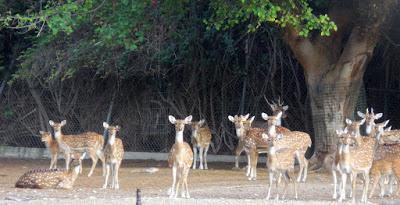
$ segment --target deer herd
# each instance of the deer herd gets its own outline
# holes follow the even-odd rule
[[[389,193],[393,194],[393,185],[397,183],[397,195],[400,191],[400,144],[396,141],[400,135],[400,130],[391,130],[391,127],[386,128],[389,120],[379,123],[375,122],[382,117],[382,113],[375,114],[372,108],[364,113],[356,112],[361,119],[357,121],[346,119],[343,127],[336,130],[337,142],[337,148],[333,156],[331,169],[333,180],[333,198],[343,202],[348,194],[346,193],[347,175],[351,184],[349,196],[355,202],[357,175],[362,174],[363,189],[361,201],[365,202],[372,197],[379,182],[380,188],[380,197],[385,196],[385,179],[390,186]],[[307,182],[308,161],[305,156],[306,151],[310,148],[312,143],[310,135],[304,132],[290,130],[282,125],[282,119],[286,118],[287,105],[280,101],[271,103],[267,100],[273,114],[260,113],[264,121],[261,126],[253,125],[255,116],[245,115],[228,116],[228,120],[233,123],[239,141],[235,151],[235,169],[239,168],[239,156],[244,150],[247,157],[247,168],[245,173],[249,180],[257,180],[257,165],[259,154],[268,153],[267,165],[269,185],[267,193],[267,200],[271,195],[272,184],[276,183],[276,199],[284,199],[287,192],[289,183],[293,182],[294,192],[294,198],[298,198],[297,187],[300,182]],[[50,120],[49,124],[54,129],[54,139],[50,132],[40,132],[43,141],[49,149],[51,156],[50,168],[27,171],[16,183],[16,187],[25,188],[72,188],[78,174],[82,172],[82,160],[86,154],[92,159],[92,165],[88,177],[92,175],[99,158],[102,162],[104,181],[103,188],[119,189],[118,173],[124,154],[124,149],[122,140],[116,137],[120,127],[110,125],[104,122],[103,127],[109,132],[106,142],[101,134],[93,132],[87,132],[76,135],[64,135],[60,129],[67,124],[65,120],[59,123]],[[177,119],[169,114],[168,119],[175,127],[175,141],[168,155],[168,163],[172,170],[172,184],[169,196],[175,198],[179,195],[184,198],[189,198],[188,177],[190,169],[208,169],[207,160],[207,154],[213,137],[204,119],[197,121],[192,121],[191,115],[183,119]],[[192,148],[184,139],[184,131],[186,124],[191,126],[191,140]],[[66,169],[57,169],[57,158],[60,153],[64,154]],[[282,177],[285,183],[282,195],[278,190]],[[298,175],[295,174],[295,160],[299,167]],[[370,178],[373,180],[372,187],[369,191]],[[197,167],[197,158],[200,162]],[[112,179],[109,184],[109,175]],[[338,176],[340,181],[338,186]],[[360,129],[364,126],[365,130]]]

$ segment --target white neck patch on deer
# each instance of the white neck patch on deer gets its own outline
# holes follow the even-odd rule
[[[110,138],[108,143],[111,145],[113,145],[115,142],[115,136],[116,138],[115,134],[113,134],[109,136]]]
[[[61,131],[56,131],[55,134],[55,138],[60,138],[62,136]]]
[[[178,143],[183,143],[183,131],[179,131],[177,132],[176,133],[176,137],[175,141]]]
[[[278,119],[277,120],[277,124],[275,125],[280,126],[282,125],[282,119],[280,118]]]

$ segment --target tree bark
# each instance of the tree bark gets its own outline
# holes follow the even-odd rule
[[[327,37],[301,38],[293,28],[287,27],[284,38],[303,68],[306,80],[313,122],[315,147],[314,154],[310,162],[320,168],[326,156],[335,152],[337,143],[335,135],[336,129],[343,129],[345,118],[349,117],[352,118],[358,98],[358,96],[366,66],[371,58],[378,40],[379,32],[386,15],[379,16],[380,21],[368,19],[359,22],[355,18],[357,9],[344,2],[333,7],[329,13],[330,17],[334,20],[338,27],[338,31]],[[366,16],[358,15],[359,19]],[[387,7],[390,5],[383,5]]]

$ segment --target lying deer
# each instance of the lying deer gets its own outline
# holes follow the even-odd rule
[[[77,159],[71,162],[72,170],[54,169],[39,169],[31,170],[22,175],[18,180],[15,185],[15,187],[20,188],[48,189],[72,189],[77,178],[80,170],[81,166]],[[81,160],[84,158],[86,153],[84,153],[80,159]]]
[[[49,124],[54,130],[55,138],[60,148],[64,153],[66,165],[66,168],[68,171],[71,153],[76,152],[88,152],[90,157],[92,160],[92,166],[90,171],[88,175],[90,177],[93,173],[99,158],[102,162],[103,166],[103,175],[105,174],[105,170],[104,157],[102,149],[103,149],[104,141],[103,136],[97,133],[93,132],[88,132],[80,134],[74,135],[64,135],[61,130],[64,125],[65,127],[66,121],[65,119],[60,123],[56,123],[50,119]]]
[[[175,125],[176,136],[175,137],[175,142],[171,149],[169,153],[168,160],[169,165],[172,169],[173,181],[171,189],[170,198],[176,198],[178,194],[179,188],[182,185],[181,197],[185,198],[190,198],[188,187],[187,178],[191,167],[193,162],[193,153],[188,143],[184,142],[183,137],[183,133],[185,125],[191,124],[192,117],[191,115],[182,120],[183,119],[177,119],[173,116],[169,114],[169,121]]]
[[[200,161],[199,169],[208,169],[207,160],[207,155],[211,141],[212,136],[210,130],[208,126],[204,126],[205,121],[204,119],[197,122],[191,122],[192,133],[191,137],[191,141],[193,146],[194,158],[193,169],[196,169],[197,151],[198,150],[199,151],[199,155]],[[203,158],[204,160],[204,168],[203,165]]]

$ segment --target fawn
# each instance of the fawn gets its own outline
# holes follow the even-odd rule
[[[237,116],[239,115],[232,116],[228,116],[228,119],[232,122],[233,122],[235,126],[236,134],[238,138],[239,139],[238,144],[235,150],[235,166],[234,168],[238,169],[239,167],[239,157],[242,152],[243,150],[244,152],[244,142],[243,142],[245,130],[249,129],[254,119],[254,117],[248,120],[249,114],[248,114],[244,116],[243,115]],[[249,155],[248,158],[248,164],[249,162]]]
[[[50,169],[57,168],[57,165],[58,155],[61,151],[58,144],[56,140],[52,138],[52,136],[50,132],[39,131],[40,133],[42,142],[44,142],[46,146],[49,150],[51,158]],[[83,158],[81,158],[81,154],[78,152],[77,152],[70,154],[72,155],[71,158],[79,161],[80,169],[80,175],[82,172],[82,162]]]
[[[66,124],[66,120],[64,120],[60,123],[56,123],[50,119],[49,124],[54,130],[55,138],[60,148],[64,153],[66,165],[66,168],[68,171],[71,153],[75,152],[79,152],[88,151],[89,155],[92,160],[92,166],[90,171],[88,175],[90,177],[93,173],[99,158],[102,162],[103,166],[103,175],[105,174],[105,170],[104,157],[102,149],[103,149],[104,141],[103,136],[97,133],[93,132],[88,132],[80,134],[74,135],[63,135],[61,129]]]
[[[293,182],[294,186],[295,198],[298,198],[297,188],[297,184],[295,179],[294,168],[294,157],[296,150],[289,147],[281,147],[286,143],[279,143],[280,140],[284,140],[282,134],[269,134],[263,133],[262,135],[263,139],[267,140],[268,144],[268,157],[267,162],[268,168],[269,182],[269,186],[267,196],[267,201],[270,197],[272,185],[274,178],[274,174],[276,178],[276,187],[277,191],[276,200],[280,199],[279,198],[279,194],[278,190],[281,179],[281,176],[283,176],[285,181],[285,185],[284,192],[281,199],[284,199],[287,191],[290,180]]]
[[[22,175],[18,180],[15,185],[15,187],[20,188],[29,188],[44,189],[48,188],[59,189],[72,189],[80,171],[81,166],[78,160],[72,160],[71,164],[72,168],[71,170],[55,169],[39,169],[31,170]],[[81,160],[85,157],[86,153],[84,153],[79,160]]]
[[[308,164],[308,160],[305,158],[305,154],[308,148],[311,147],[312,142],[310,137],[308,133],[297,131],[291,131],[283,127],[277,126],[279,121],[282,116],[282,112],[280,112],[274,116],[269,116],[265,113],[262,113],[262,118],[267,121],[268,125],[267,135],[275,136],[278,132],[283,135],[283,139],[278,141],[282,147],[290,147],[295,150],[293,157],[295,157],[299,163],[300,170],[297,178],[297,182],[305,182],[307,177]]]
[[[173,181],[171,189],[170,198],[176,198],[181,184],[182,186],[181,196],[184,198],[190,198],[188,187],[187,178],[191,167],[193,162],[193,153],[188,143],[184,142],[183,137],[183,133],[185,126],[191,123],[192,117],[191,115],[182,120],[183,119],[177,119],[173,116],[169,114],[169,119],[170,123],[174,124],[176,133],[175,142],[172,147],[169,153],[168,157],[168,161],[169,167],[173,167],[172,168]]]
[[[363,180],[364,180],[363,193],[361,200],[363,202],[367,202],[367,198],[369,183],[369,174],[372,164],[377,146],[378,143],[386,125],[387,125],[388,121],[377,124],[372,128],[370,134],[362,139],[358,145],[352,149],[350,149],[349,143],[341,149],[338,150],[338,156],[335,161],[334,165],[341,173],[341,188],[339,201],[345,200],[345,191],[347,176],[351,174],[352,184],[352,199],[354,203],[355,201],[356,178],[358,173],[362,173],[364,175]],[[345,139],[352,138],[350,139],[355,140],[353,134],[354,133],[347,133]],[[334,177],[335,189],[336,185],[335,173]],[[336,192],[336,188],[334,191]]]
[[[208,126],[204,126],[205,121],[204,119],[197,122],[191,122],[192,133],[191,137],[191,141],[193,146],[194,158],[193,169],[196,169],[197,151],[198,149],[199,151],[200,163],[199,169],[208,169],[207,160],[207,152],[208,152],[212,137],[211,132]],[[204,168],[203,165],[203,157],[204,159]]]
[[[119,181],[118,176],[119,170],[122,160],[124,156],[124,149],[122,141],[120,138],[116,138],[116,134],[120,129],[119,125],[115,126],[111,126],[107,123],[103,121],[103,126],[107,131],[108,129],[108,138],[107,143],[104,149],[104,153],[106,168],[105,183],[104,181],[103,189],[107,188],[108,183],[108,179],[111,171],[111,182],[110,187],[114,189],[119,189]]]

